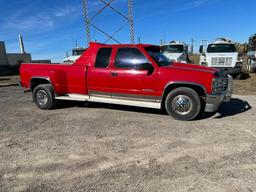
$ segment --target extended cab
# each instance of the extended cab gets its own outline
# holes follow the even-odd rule
[[[22,64],[20,70],[21,85],[26,89],[31,90],[33,94],[33,99],[37,106],[42,109],[52,109],[57,100],[72,100],[107,103],[161,109],[166,109],[169,115],[179,120],[194,120],[202,111],[211,112],[215,112],[223,101],[229,101],[232,94],[232,78],[214,69],[201,66],[171,62],[168,58],[163,55],[161,48],[158,46],[143,44],[135,45],[108,45],[95,43],[91,43],[89,47],[74,64],[70,65],[60,64]]]

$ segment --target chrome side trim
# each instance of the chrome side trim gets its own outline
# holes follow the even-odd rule
[[[152,102],[159,102],[161,101],[161,97],[153,96],[141,95],[135,94],[131,94],[115,93],[111,93],[95,91],[89,91],[89,96],[101,97],[108,98],[120,99],[127,100],[141,101]]]
[[[111,98],[111,93],[106,92],[96,91],[89,90],[88,92],[89,96],[102,97],[107,98]]]
[[[60,100],[64,100],[79,101],[87,101],[89,100],[89,96],[85,95],[75,94],[68,94],[64,96],[59,96],[55,97],[55,99]]]
[[[161,103],[159,102],[153,102],[139,101],[123,99],[110,98],[104,97],[90,96],[86,95],[72,94],[68,94],[64,96],[55,97],[55,99],[61,100],[65,100],[82,101],[95,102],[104,103],[115,104],[131,106],[142,107],[148,108],[161,109]]]
[[[89,101],[94,102],[104,103],[115,104],[131,106],[142,107],[148,108],[161,109],[161,103],[153,102],[138,101],[130,100],[119,99],[109,98],[95,97],[91,96],[89,99]]]

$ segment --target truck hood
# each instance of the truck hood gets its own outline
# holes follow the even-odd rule
[[[238,56],[238,52],[234,52],[232,53],[208,53],[206,54],[210,57],[237,57]]]
[[[177,69],[182,70],[187,70],[191,71],[202,72],[207,73],[214,74],[219,71],[216,69],[203,66],[192,64],[188,64],[173,62],[170,66],[166,66],[168,67]]]

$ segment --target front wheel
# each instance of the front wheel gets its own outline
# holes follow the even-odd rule
[[[53,108],[54,108],[55,102],[54,94],[52,86],[48,84],[41,84],[43,85],[38,85],[33,91],[33,99],[36,104],[40,109],[49,110]]]
[[[203,104],[202,106],[201,100],[197,92],[190,88],[182,87],[175,89],[168,94],[165,101],[165,107],[168,114],[174,118],[178,120],[182,120],[187,121],[194,120],[200,113],[202,109]]]

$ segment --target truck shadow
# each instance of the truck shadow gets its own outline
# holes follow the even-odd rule
[[[218,110],[219,115],[214,118],[218,119],[230,116],[234,116],[238,114],[243,113],[252,109],[251,105],[246,101],[240,99],[234,98],[236,99],[231,99],[231,101],[227,103],[223,103],[220,107],[219,112]]]
[[[153,114],[168,114],[163,110],[154,109],[148,108],[138,107],[121,105],[113,104],[98,103],[90,102],[69,101],[68,101],[63,101],[59,103],[55,109],[57,110],[60,109],[71,108],[75,107],[84,108],[103,109],[107,109],[123,111],[135,112]]]
[[[64,101],[66,102],[61,102],[61,104],[55,109],[61,109],[77,107],[82,108],[109,109],[114,110],[125,111],[142,113],[151,114],[156,114],[167,115],[167,112],[164,110],[152,109],[148,108],[138,107],[129,106],[112,104],[96,103],[89,103],[73,101]],[[235,98],[230,101],[231,102],[224,103],[220,106],[219,110],[215,113],[205,113],[198,118],[197,120],[202,120],[207,119],[212,117],[216,119],[219,119],[231,116],[234,116],[252,109],[251,105],[246,101],[239,99]]]
[[[203,114],[203,116],[199,119],[201,120],[209,118],[215,116],[214,118],[217,119],[226,118],[224,117],[234,116],[245,112],[251,109],[252,109],[251,105],[246,101],[240,99],[234,98],[235,99],[231,99],[231,101],[226,103],[224,103],[220,106],[219,110],[215,113],[207,113]]]

